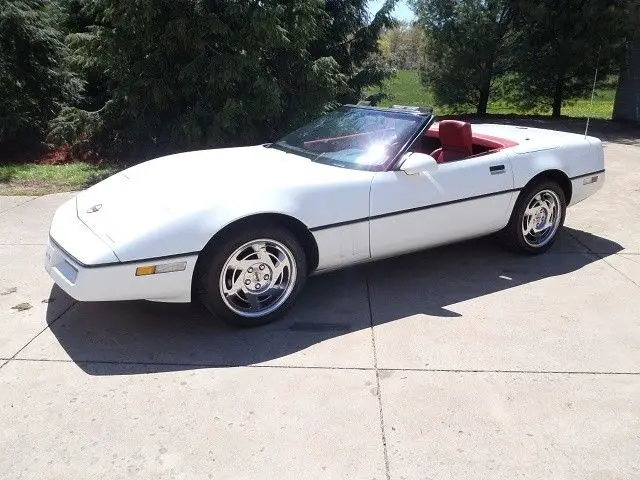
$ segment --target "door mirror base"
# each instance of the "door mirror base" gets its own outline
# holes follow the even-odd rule
[[[400,168],[403,171],[408,175],[413,175],[434,170],[437,169],[438,165],[437,161],[431,156],[426,154],[414,152],[405,154],[402,162]]]

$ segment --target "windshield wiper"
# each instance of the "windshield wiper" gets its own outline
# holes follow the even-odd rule
[[[294,154],[300,156],[313,160],[314,154],[303,149],[279,142],[273,143],[271,148],[275,148],[285,152],[286,153]]]

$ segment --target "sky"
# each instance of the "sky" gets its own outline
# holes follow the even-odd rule
[[[406,1],[400,1],[396,7],[394,11],[394,16],[400,20],[413,20],[415,17],[413,13],[408,6]],[[384,0],[369,0],[369,10],[373,15],[377,12],[384,2]]]

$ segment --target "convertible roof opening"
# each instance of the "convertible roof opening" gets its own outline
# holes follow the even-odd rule
[[[485,134],[479,133],[473,131],[473,125],[471,125],[472,144],[492,150],[501,150],[507,148],[513,147],[518,145],[518,143],[512,140],[508,139]],[[440,122],[436,122],[425,132],[425,136],[433,138],[440,138],[440,134],[439,130]]]
[[[481,131],[483,125],[473,126],[466,122],[455,120],[443,120],[433,125],[425,131],[421,138],[417,138],[412,151],[431,155],[438,163],[442,163],[466,159],[497,152],[506,148],[515,147],[518,143],[510,139],[489,135]]]

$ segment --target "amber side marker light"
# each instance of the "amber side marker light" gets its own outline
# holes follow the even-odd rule
[[[598,181],[598,176],[592,176],[594,177],[586,178],[583,181],[583,185],[586,185],[594,183]]]
[[[174,263],[164,264],[155,265],[143,266],[136,268],[135,276],[146,276],[150,275],[166,273],[182,271],[186,269],[187,262],[178,262]]]

